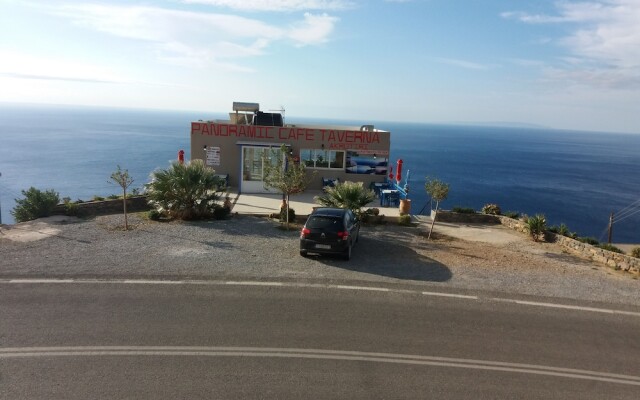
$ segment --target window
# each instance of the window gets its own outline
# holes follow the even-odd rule
[[[319,168],[340,169],[344,168],[345,151],[339,151],[315,149],[302,149],[300,152],[300,158],[303,163],[304,161],[305,166],[309,168]]]

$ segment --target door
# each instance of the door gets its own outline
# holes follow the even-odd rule
[[[275,163],[280,157],[280,149],[273,147],[243,146],[242,155],[242,169],[243,169],[241,185],[241,191],[244,193],[278,193],[276,189],[266,188],[263,181],[264,167],[264,163],[268,162]]]

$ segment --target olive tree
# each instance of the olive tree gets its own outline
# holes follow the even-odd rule
[[[294,158],[290,155],[286,146],[282,145],[278,151],[271,150],[267,153],[263,155],[263,181],[266,188],[273,188],[281,192],[285,198],[286,216],[286,228],[289,229],[289,196],[301,193],[305,191],[311,179],[307,174],[305,164],[295,162]]]
[[[428,239],[430,239],[434,226],[440,202],[444,201],[448,197],[449,189],[449,184],[445,183],[439,179],[435,178],[426,177],[425,189],[427,193],[436,204],[431,226],[428,236]]]
[[[110,179],[121,187],[123,191],[123,208],[125,223],[125,230],[128,230],[127,204],[127,189],[134,181],[125,168],[124,172],[118,164],[116,171],[111,174]]]

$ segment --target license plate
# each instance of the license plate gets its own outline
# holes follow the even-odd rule
[[[318,249],[331,249],[331,246],[330,245],[322,244],[317,244],[314,246]]]

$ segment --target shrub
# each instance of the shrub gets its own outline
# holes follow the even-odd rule
[[[526,223],[526,227],[529,233],[534,241],[539,241],[544,240],[544,236],[546,229],[546,217],[542,214],[537,214],[532,217],[528,217]]]
[[[214,218],[219,220],[226,219],[229,217],[231,211],[230,208],[229,208],[222,206],[217,206],[214,210],[213,214]]]
[[[620,249],[610,244],[606,243],[603,243],[596,246],[599,247],[599,248],[613,252],[623,254],[624,252]]]
[[[105,199],[104,197],[96,195],[94,195],[92,199],[92,201],[104,201]]]
[[[496,204],[487,204],[483,206],[482,211],[483,214],[497,215],[501,215],[501,210],[499,206]]]
[[[174,161],[169,168],[164,170],[157,170],[152,173],[152,181],[146,185],[149,204],[161,213],[171,218],[177,218],[186,220],[212,217],[216,206],[216,201],[219,197],[219,192],[223,186],[223,180],[216,176],[214,170],[206,166],[202,160],[192,160],[191,162],[183,164]]]
[[[598,246],[600,244],[599,241],[594,238],[590,237],[578,237],[575,239],[583,243],[589,244],[594,246]]]
[[[520,213],[516,211],[507,211],[503,213],[503,215],[509,218],[516,219],[520,218]]]
[[[634,247],[631,252],[631,256],[636,258],[640,258],[640,247]]]
[[[279,215],[279,221],[282,222],[286,222],[287,220],[287,209],[285,208],[281,208]],[[296,217],[296,214],[294,209],[290,208],[288,209],[289,215],[288,221],[291,222],[295,221]]]
[[[15,200],[17,204],[15,208],[10,213],[13,215],[17,222],[23,222],[49,216],[53,211],[54,207],[60,202],[59,194],[52,189],[44,191],[44,192],[33,187],[31,187],[27,190],[22,190],[22,194],[25,198]]]
[[[329,207],[350,208],[360,219],[362,216],[362,208],[375,199],[375,195],[373,191],[367,188],[363,187],[361,183],[345,181],[346,182],[340,182],[333,187],[327,187],[326,193],[321,196],[316,196],[315,199],[318,204]]]
[[[452,212],[456,213],[467,214],[474,214],[477,212],[472,208],[465,208],[457,206],[456,206],[452,208]]]
[[[411,217],[412,216],[404,214],[406,215],[400,215],[398,218],[398,224],[401,225],[408,226],[406,225],[411,225]]]
[[[572,237],[573,233],[569,231],[568,226],[563,223],[558,226],[555,225],[548,228],[548,231],[564,236],[568,237]]]
[[[384,216],[380,214],[380,210],[377,208],[371,208],[364,210],[361,214],[360,218],[361,222],[366,223],[382,223],[384,218]]]
[[[107,199],[111,200],[115,200],[120,198],[120,196],[118,195],[112,194],[107,197]]]
[[[162,215],[158,210],[154,209],[147,211],[147,215],[149,219],[154,221],[158,221],[161,219]]]
[[[79,207],[77,203],[74,203],[69,201],[65,201],[64,203],[65,215],[70,216],[77,216],[79,212]]]

